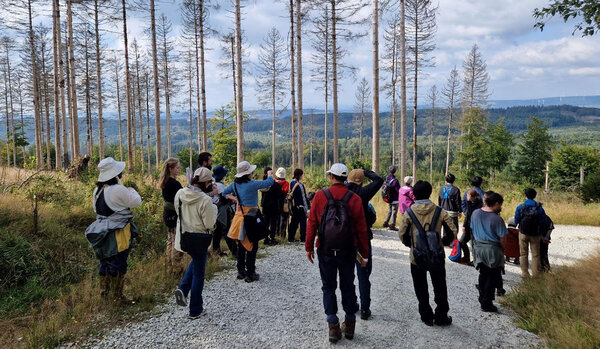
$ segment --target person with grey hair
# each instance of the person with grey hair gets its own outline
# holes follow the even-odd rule
[[[398,208],[398,197],[400,188],[400,184],[398,180],[395,175],[397,169],[395,165],[391,165],[388,169],[389,173],[384,184],[389,192],[388,207],[388,212],[384,221],[383,226],[385,228],[389,227],[389,229],[394,231],[397,230],[395,226],[396,224]]]
[[[413,191],[412,182],[413,184],[414,178],[411,176],[406,176],[404,179],[404,186],[401,187],[399,191],[398,202],[398,208],[401,214],[404,214],[408,208],[410,208],[416,200]]]

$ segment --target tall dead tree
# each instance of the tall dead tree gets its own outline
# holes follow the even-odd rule
[[[372,27],[372,86],[373,84],[372,106],[372,170],[378,172],[379,172],[379,148],[380,144],[379,135],[379,0],[373,0]]]
[[[14,107],[12,82],[11,59],[10,54],[15,47],[15,43],[14,39],[7,37],[2,37],[1,44],[4,49],[5,61],[5,87],[7,96],[6,103],[7,121],[9,117],[9,106],[10,108],[10,132],[12,140],[12,159],[13,166],[17,166],[16,130],[15,127],[14,114],[15,112]],[[9,139],[7,136],[7,146],[8,148]],[[11,153],[10,151],[7,151],[7,155]]]
[[[99,0],[94,0],[94,15],[95,49],[96,66],[97,112],[98,121],[99,143],[99,158],[104,159],[104,141],[103,108],[102,81],[102,66],[101,51],[99,10]]]
[[[362,159],[363,153],[362,154],[363,144],[363,138],[364,124],[366,113],[368,107],[371,90],[368,84],[368,81],[363,77],[359,84],[355,93],[355,105],[354,109],[357,114],[358,123],[359,143],[359,158]]]
[[[241,17],[241,9],[240,0],[234,0],[235,24],[235,39],[236,53],[235,57],[236,65],[236,141],[237,161],[238,163],[244,160],[244,143],[243,120],[243,97],[242,74],[242,40]]]
[[[298,112],[297,116],[298,144],[298,168],[304,168],[304,148],[303,125],[303,84],[302,80],[303,76],[302,71],[302,47],[301,43],[302,33],[302,5],[301,7],[302,0],[296,0],[296,59],[297,81],[297,100]]]
[[[155,0],[150,0],[151,37],[151,47],[153,71],[154,98],[155,120],[155,142],[156,164],[157,168],[161,167],[162,153],[161,143],[160,106],[159,81],[159,75],[157,57],[157,37],[156,32],[155,9]]]
[[[67,47],[68,49],[67,53],[68,57],[68,69],[70,105],[69,113],[70,117],[72,150],[72,155],[74,160],[80,156],[80,150],[78,113],[77,102],[76,79],[75,67],[74,46],[73,21],[72,6],[72,0],[67,0],[67,29],[68,43]]]
[[[437,9],[430,0],[406,0],[406,17],[407,23],[406,34],[409,39],[408,50],[411,55],[410,68],[413,75],[412,83],[413,91],[413,142],[412,165],[412,175],[416,179],[417,161],[417,114],[418,92],[418,79],[424,68],[434,66],[432,59],[429,55],[435,48],[435,44],[434,40],[437,27],[435,13]]]
[[[124,157],[123,150],[123,144],[122,123],[122,119],[121,96],[120,86],[121,70],[121,64],[116,54],[115,54],[111,61],[114,65],[115,82],[116,92],[115,96],[117,104],[118,127],[119,133],[119,156],[120,154],[119,160],[123,161]]]
[[[208,136],[207,129],[207,117],[206,94],[206,89],[205,85],[206,81],[205,72],[205,47],[206,25],[206,19],[208,15],[206,4],[207,0],[199,0],[199,9],[200,13],[199,20],[199,27],[200,61],[200,78],[201,84],[200,88],[201,92],[202,108],[202,148],[205,152],[208,148],[207,141]]]
[[[436,116],[436,106],[438,95],[437,87],[435,85],[430,88],[428,96],[431,106],[430,121],[429,126],[430,140],[429,144],[430,148],[429,155],[429,167],[430,183],[433,183],[433,166],[434,144],[434,139]]]
[[[162,65],[163,74],[162,78],[163,82],[165,103],[166,123],[167,145],[167,156],[169,159],[172,155],[171,130],[171,111],[170,84],[171,84],[169,75],[170,67],[171,52],[173,49],[173,45],[170,38],[168,36],[171,31],[172,24],[164,14],[159,17],[158,35],[160,38],[160,47],[159,52]],[[203,107],[205,110],[205,100],[203,103]]]
[[[123,41],[124,42],[125,76],[126,104],[127,126],[128,156],[128,167],[130,171],[135,171],[135,166],[133,156],[134,147],[132,137],[132,106],[131,89],[130,76],[129,55],[127,23],[126,0],[121,1],[122,7]],[[153,34],[155,32],[154,23],[152,23]],[[160,141],[157,141],[157,147],[159,147]],[[159,140],[158,135],[157,136],[157,140]],[[156,119],[159,119],[158,115]],[[158,134],[158,127],[157,132]]]
[[[456,100],[459,96],[460,80],[458,71],[455,66],[450,74],[446,85],[442,91],[442,95],[443,95],[447,102],[448,110],[448,127],[447,134],[446,155],[445,170],[445,174],[448,174],[449,170],[449,166],[451,150],[450,143],[451,145],[452,130],[453,120]]]
[[[60,46],[57,36],[57,32],[61,23],[57,23],[59,16],[57,13],[59,10],[56,0],[52,0],[52,10],[53,8],[52,17],[52,33],[53,67],[53,91],[54,113],[55,157],[55,168],[59,170],[63,166],[61,137],[60,98],[60,87],[59,89],[62,74],[59,75],[58,61],[59,57],[58,46]]]
[[[284,41],[281,35],[277,29],[273,26],[260,46],[260,51],[258,56],[257,75],[256,79],[258,98],[260,104],[265,107],[267,106],[271,107],[272,115],[272,127],[271,162],[272,168],[275,168],[276,154],[276,130],[277,104],[282,102],[285,95],[284,83],[286,82],[286,75],[288,71],[286,61],[286,49]]]
[[[142,105],[142,95],[141,86],[140,79],[141,81],[140,68],[140,50],[136,40],[134,40],[134,44],[133,46],[134,50],[135,66],[135,84],[136,96],[135,101],[137,101],[138,120],[139,128],[140,153],[141,171],[143,174],[145,165],[144,156],[144,122],[142,114],[143,110]],[[134,120],[135,118],[135,111],[134,113]],[[150,164],[147,165],[150,166]]]
[[[471,50],[467,55],[463,63],[463,87],[461,93],[461,103],[465,114],[469,113],[475,108],[484,108],[487,104],[487,100],[490,94],[488,90],[489,78],[487,71],[487,65],[485,61],[482,57],[477,44],[474,44]]]
[[[51,169],[52,168],[50,151],[51,153],[50,117],[50,104],[51,100],[50,95],[50,90],[48,82],[49,78],[49,71],[48,64],[50,52],[47,45],[48,40],[48,36],[50,29],[41,24],[35,27],[37,40],[36,44],[39,45],[39,51],[38,63],[39,67],[38,72],[40,75],[40,96],[43,106],[43,119],[40,121],[42,126],[41,129],[43,130],[42,139],[45,135],[45,139],[41,142],[45,144],[46,155],[45,157],[46,163],[46,168]]]
[[[295,31],[294,24],[295,18],[294,13],[295,9],[293,0],[289,0],[290,33],[289,37],[290,59],[290,78],[291,110],[291,132],[292,154],[292,168],[297,168],[297,154],[298,156],[297,148],[296,133],[297,129],[296,124],[296,97],[295,92],[296,85],[295,78],[295,37],[294,33]]]
[[[399,17],[395,16],[389,23],[388,28],[384,31],[385,49],[385,53],[383,58],[384,66],[384,70],[389,73],[390,78],[389,82],[384,85],[384,89],[387,93],[385,94],[391,99],[392,138],[391,144],[392,150],[392,164],[396,164],[398,154],[396,145],[397,135],[397,112],[398,108],[397,97],[397,91],[398,79],[400,71],[399,65],[401,57],[400,46]]]
[[[407,96],[406,92],[407,88],[406,51],[406,5],[406,0],[399,0],[400,14],[400,43],[399,41],[400,49],[400,100],[401,98],[400,115],[401,119],[400,126],[400,178],[406,177],[407,151]]]

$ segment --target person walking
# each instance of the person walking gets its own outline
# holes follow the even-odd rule
[[[280,217],[282,213],[281,211],[284,195],[280,183],[274,182],[270,187],[259,190],[262,193],[261,198],[261,205],[264,218],[269,231],[269,236],[264,241],[264,245],[273,245],[277,244],[275,236],[279,229]],[[269,171],[272,171],[271,167],[265,167],[262,180],[267,180]]]
[[[314,263],[315,236],[319,266],[322,283],[323,303],[329,330],[329,341],[334,343],[341,339],[343,333],[347,339],[353,339],[356,320],[355,314],[358,310],[356,293],[354,287],[354,264],[357,248],[362,256],[368,256],[368,237],[365,218],[360,197],[348,189],[344,184],[348,176],[348,169],[344,164],[336,163],[327,172],[331,186],[327,189],[318,191],[315,195],[309,216],[305,249],[308,261]],[[337,287],[337,277],[338,273],[343,308],[345,312],[345,320],[341,328],[337,314],[337,301],[335,291]],[[363,268],[367,266],[368,260],[364,259],[361,264]]]
[[[304,243],[306,239],[306,232],[307,214],[310,209],[310,201],[307,196],[305,187],[301,180],[303,176],[303,170],[298,168],[294,170],[293,179],[290,185],[291,190],[288,194],[288,198],[291,202],[291,221],[288,228],[288,242],[294,242],[297,229],[300,227],[300,242]]]
[[[174,203],[174,198],[176,194],[182,187],[181,183],[175,178],[179,175],[181,166],[179,160],[175,158],[168,158],[163,164],[159,181],[159,185],[162,191],[163,203],[163,220],[168,229],[167,243],[166,248],[166,256],[168,268],[175,272],[182,273],[184,268],[182,262],[183,254],[174,248],[175,234],[175,230],[177,223],[177,215]]]
[[[448,173],[445,177],[446,183],[440,189],[438,197],[438,205],[447,212],[457,227],[459,226],[459,219],[461,215],[462,211],[461,204],[461,197],[460,190],[453,184],[456,178],[452,173]],[[466,243],[459,242],[461,249],[465,249]]]
[[[285,168],[279,167],[275,173],[275,182],[280,186],[283,196],[281,200],[278,204],[278,208],[280,212],[280,221],[278,227],[277,234],[285,238],[288,225],[290,214],[289,210],[283,208],[283,200],[289,192],[290,188],[290,183],[285,179],[286,175],[286,171]]]
[[[398,203],[398,208],[401,214],[405,213],[407,209],[411,207],[415,201],[415,197],[413,193],[413,189],[412,184],[415,179],[411,176],[406,176],[404,179],[404,185],[400,188],[399,192]]]
[[[389,191],[388,210],[386,217],[383,224],[383,228],[388,228],[393,231],[397,230],[396,229],[396,224],[398,208],[398,199],[400,187],[400,184],[398,180],[395,175],[397,170],[396,166],[392,165],[388,168],[389,173],[386,179],[385,184],[388,191]]]
[[[202,315],[204,309],[202,296],[207,258],[207,251],[213,239],[212,233],[217,219],[217,209],[208,193],[213,191],[213,179],[210,169],[201,167],[195,171],[191,180],[191,185],[178,191],[174,199],[177,210],[178,218],[176,232],[175,247],[178,251],[185,252],[190,255],[192,259],[175,293],[176,303],[181,306],[188,306],[187,297],[189,293],[189,319],[196,319]]]
[[[247,161],[243,161],[237,164],[237,171],[234,182],[225,189],[223,193],[227,198],[233,201],[237,204],[237,209],[232,221],[231,226],[229,230],[228,237],[238,242],[237,253],[237,267],[238,271],[237,278],[246,282],[259,281],[259,275],[256,271],[255,263],[258,246],[258,242],[251,242],[244,227],[244,216],[252,209],[258,207],[258,190],[270,187],[274,182],[272,175],[272,171],[268,171],[266,180],[260,181],[252,180],[252,174],[256,169],[256,165],[252,165]]]
[[[138,237],[138,230],[133,221],[133,214],[130,210],[140,205],[142,201],[140,196],[135,189],[123,186],[121,180],[125,166],[125,162],[115,161],[112,157],[108,157],[99,162],[98,166],[99,174],[96,187],[93,193],[93,208],[97,216],[95,221],[85,230],[85,235],[100,262],[99,271],[102,289],[101,295],[106,299],[110,298],[121,301],[127,301],[123,295],[124,277],[127,271],[127,261],[130,250],[133,244],[133,238]]]
[[[222,238],[224,238],[229,249],[233,256],[236,256],[237,252],[237,243],[228,237],[227,234],[235,211],[230,200],[227,199],[223,194],[225,187],[224,183],[222,182],[229,170],[218,164],[213,170],[213,176],[217,190],[217,195],[213,197],[213,202],[217,207],[217,220],[215,230],[213,235],[212,248],[214,252],[221,256],[226,256],[227,252],[221,251],[220,247]]]
[[[461,205],[462,212],[466,212],[467,208],[467,192],[472,189],[477,191],[484,204],[485,204],[484,195],[485,194],[481,187],[483,181],[482,177],[478,176],[474,176],[471,180],[471,184],[472,186],[471,188],[466,190],[463,196],[462,202]]]
[[[461,262],[468,265],[473,266],[473,262],[471,261],[470,252],[468,245],[468,243],[472,238],[472,230],[470,224],[472,213],[483,206],[482,200],[479,196],[479,194],[476,190],[470,189],[467,194],[467,209],[464,213],[465,217],[462,230],[463,233],[459,241],[463,255]]]
[[[540,245],[542,237],[542,226],[544,226],[547,219],[542,204],[535,201],[537,194],[534,188],[528,188],[524,190],[525,200],[523,204],[519,205],[516,209],[514,218],[519,230],[520,264],[523,278],[530,276],[528,258],[528,250],[531,249],[532,264],[531,273],[534,277],[538,275],[540,271]]]
[[[479,279],[478,286],[481,309],[485,312],[498,312],[497,307],[493,304],[496,289],[502,289],[502,271],[504,267],[504,246],[503,239],[507,233],[507,229],[505,223],[500,215],[503,203],[503,198],[500,194],[493,192],[488,192],[484,198],[485,206],[480,209],[475,210],[472,214],[470,224],[473,235],[473,250],[474,264],[479,273]]]
[[[421,239],[418,226],[424,227],[429,226],[428,230],[436,232],[439,236],[438,245],[448,246],[457,237],[457,228],[448,213],[435,204],[429,199],[432,193],[432,185],[426,181],[416,181],[413,190],[416,201],[402,217],[401,223],[398,234],[404,245],[410,248],[411,273],[415,292],[418,302],[418,307],[421,321],[428,326],[446,326],[452,324],[452,317],[448,315],[449,308],[447,291],[446,274],[444,258],[441,259],[440,264],[428,270],[422,267],[417,264],[414,253],[416,242]],[[429,296],[427,278],[428,271],[432,282],[436,307],[434,312],[429,303]],[[443,231],[452,233],[442,237],[442,227],[447,228]],[[410,215],[414,215],[414,220]]]
[[[372,271],[372,250],[371,241],[373,238],[373,233],[371,229],[376,220],[376,216],[369,206],[369,202],[376,194],[384,183],[382,178],[373,171],[360,169],[353,169],[348,176],[348,189],[358,195],[361,199],[367,225],[369,254],[362,257],[367,257],[368,262],[365,267],[362,267],[360,262],[356,261],[356,272],[359,283],[361,318],[363,320],[367,320],[371,317],[371,312],[370,308],[371,300],[370,296],[371,284],[369,279]],[[372,182],[363,187],[365,177]],[[391,225],[390,229],[393,230]]]

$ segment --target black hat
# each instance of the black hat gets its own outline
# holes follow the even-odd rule
[[[218,166],[216,166],[213,170],[213,178],[218,181],[224,178],[228,172],[228,170],[222,166],[220,165]]]

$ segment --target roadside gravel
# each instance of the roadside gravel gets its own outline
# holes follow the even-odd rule
[[[174,300],[158,308],[159,316],[111,330],[102,338],[89,340],[81,346],[99,348],[162,348],[185,347],[218,348],[302,348],[329,347],[318,267],[307,262],[302,245],[286,245],[266,248],[266,258],[257,259],[257,270],[261,275],[260,281],[248,284],[235,278],[235,270],[225,271],[205,284],[204,305],[207,314],[196,320],[187,320],[187,309],[177,306]],[[476,269],[450,262],[446,264],[450,311],[454,321],[450,327],[428,327],[420,322],[408,261],[408,249],[401,244],[396,233],[377,229],[373,242],[374,260],[372,280],[372,319],[363,322],[358,317],[354,341],[342,339],[336,346],[368,348],[449,348],[535,347],[541,344],[537,336],[516,327],[513,323],[514,314],[500,306],[500,314],[486,314],[480,310],[475,287],[478,275]],[[551,266],[566,265],[600,248],[600,227],[558,226],[553,235],[553,241],[550,247]],[[504,279],[507,290],[520,280],[520,268],[507,263]],[[343,312],[340,304],[338,315],[343,319]],[[430,285],[430,298],[433,306],[433,292]]]

